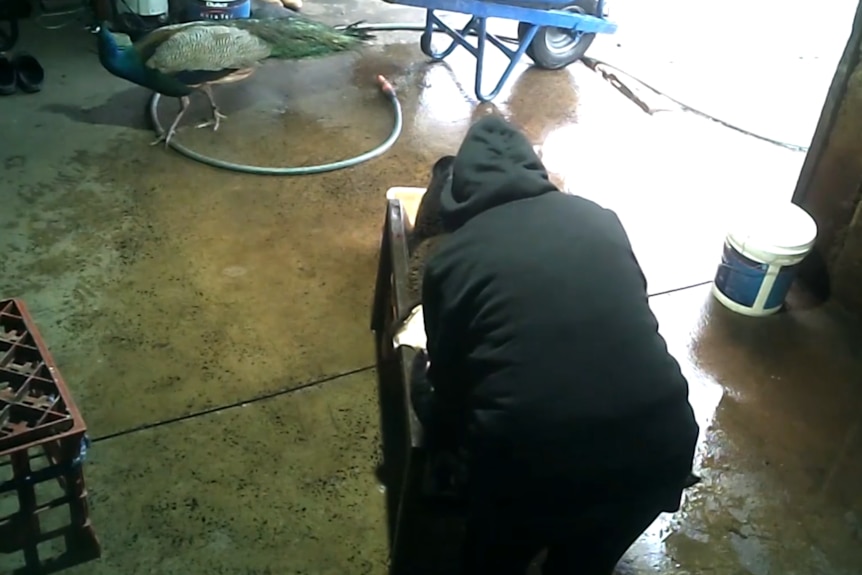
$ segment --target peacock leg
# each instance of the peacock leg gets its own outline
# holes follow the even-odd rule
[[[210,103],[213,117],[208,121],[197,125],[197,128],[202,128],[210,126],[213,126],[213,131],[217,131],[220,125],[220,121],[227,118],[227,116],[221,113],[214,99],[211,86],[209,84],[205,84],[200,87],[200,89],[207,97]]]
[[[153,142],[150,145],[156,145],[164,141],[166,150],[169,146],[170,141],[175,134],[178,125],[180,121],[190,104],[190,99],[188,96],[180,97],[180,110],[175,119],[168,130]]]

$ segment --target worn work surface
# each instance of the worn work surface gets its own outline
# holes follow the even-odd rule
[[[304,178],[258,178],[209,169],[147,143],[152,139],[142,112],[149,93],[109,76],[97,65],[91,37],[72,26],[58,33],[25,27],[21,48],[37,53],[48,71],[44,93],[0,100],[0,297],[22,297],[28,303],[96,438],[87,472],[95,524],[104,542],[105,558],[69,573],[382,573],[385,562],[383,499],[374,480],[379,429],[372,371],[338,378],[374,363],[368,320],[387,187],[424,185],[432,161],[454,150],[473,116],[486,112],[471,101],[472,61],[462,56],[445,65],[426,66],[414,35],[392,34],[361,53],[301,64],[268,64],[248,82],[219,89],[215,95],[228,117],[219,133],[183,128],[179,139],[220,157],[269,165],[295,165],[344,158],[381,142],[390,127],[389,112],[372,79],[381,72],[396,84],[405,108],[405,133],[387,156],[351,170]],[[859,573],[862,528],[859,364],[847,328],[827,310],[816,308],[754,322],[714,308],[704,287],[654,298],[663,331],[692,379],[692,396],[706,428],[701,458],[706,479],[680,514],[663,522],[635,547],[625,567],[679,573]],[[731,206],[760,197],[790,197],[803,155],[755,141],[677,111],[648,116],[590,70],[578,64],[560,73],[520,71],[496,104],[500,112],[524,128],[561,186],[615,209],[626,224],[654,294],[710,280]],[[330,20],[419,21],[422,13],[375,4],[312,4],[307,13]],[[235,404],[239,406],[135,432],[163,421]],[[196,98],[185,127],[206,116],[202,99]],[[306,386],[331,377],[327,384],[258,401],[252,399]],[[18,557],[0,557],[0,573],[7,573]],[[161,117],[168,122],[176,104],[164,102]]]

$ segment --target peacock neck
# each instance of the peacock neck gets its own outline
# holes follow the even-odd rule
[[[143,67],[140,63],[135,62],[134,54],[131,47],[120,47],[110,32],[103,29],[99,32],[98,43],[98,53],[101,64],[110,72],[115,75],[136,83],[141,80],[144,72]]]
[[[156,91],[166,96],[179,97],[187,96],[192,92],[191,88],[174,78],[147,67],[134,45],[126,46],[120,46],[112,34],[104,29],[98,35],[98,50],[100,61],[104,68],[114,75],[136,84]]]

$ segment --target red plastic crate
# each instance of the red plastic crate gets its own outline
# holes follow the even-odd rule
[[[1,300],[0,305],[0,464],[5,464],[12,472],[11,480],[0,477],[0,496],[17,495],[18,511],[0,518],[0,553],[23,551],[27,570],[40,571],[46,567],[39,558],[38,544],[62,535],[65,539],[67,552],[56,561],[66,565],[99,556],[101,549],[89,519],[89,508],[83,474],[83,464],[88,444],[86,425],[68,389],[26,307],[20,300]],[[68,507],[69,523],[55,530],[45,530],[42,519],[47,512],[63,507]],[[38,500],[36,485],[55,480],[62,489],[62,495],[43,502]],[[46,460],[47,466],[36,469],[32,463]]]
[[[64,382],[61,377],[36,328],[29,320],[28,314],[21,303],[14,300],[0,301],[0,457],[24,446],[33,445],[47,438],[56,439],[65,434],[81,433],[85,426]]]

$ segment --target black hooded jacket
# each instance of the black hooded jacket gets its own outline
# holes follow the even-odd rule
[[[658,331],[658,324],[648,305],[646,282],[617,215],[584,198],[558,192],[525,136],[504,121],[491,115],[471,127],[455,159],[451,183],[443,192],[441,218],[452,234],[427,264],[423,284],[423,304],[430,363],[428,374],[438,399],[450,413],[460,414],[466,441],[475,453],[493,454],[493,460],[513,463],[534,479],[543,474],[551,476],[605,477],[616,474],[678,475],[681,482],[690,470],[698,429],[688,398],[688,384]]]

